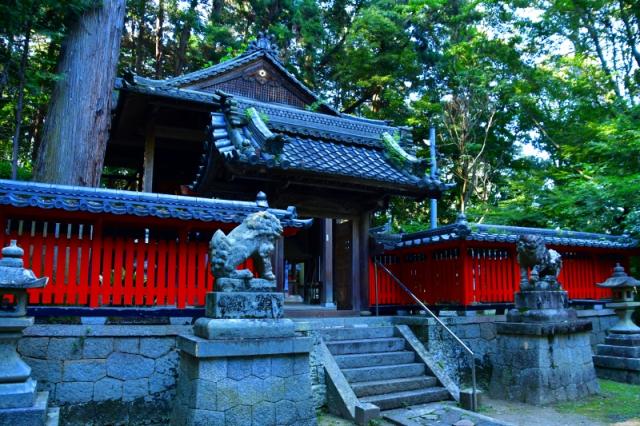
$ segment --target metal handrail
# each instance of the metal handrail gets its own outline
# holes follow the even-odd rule
[[[419,299],[413,294],[409,288],[405,285],[383,264],[376,260],[374,263],[375,270],[376,292],[376,312],[378,312],[378,287],[377,283],[378,279],[377,274],[377,267],[381,268],[426,312],[453,337],[456,342],[459,343],[471,358],[472,384],[472,403],[474,412],[477,408],[476,393],[476,381],[475,358],[474,352],[446,325]]]

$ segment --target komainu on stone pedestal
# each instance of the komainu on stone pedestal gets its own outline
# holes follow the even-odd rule
[[[215,278],[215,291],[207,295],[206,306],[206,316],[210,318],[237,318],[274,319],[282,318],[283,294],[275,292],[276,281],[271,262],[271,256],[275,247],[275,242],[282,236],[283,229],[278,219],[266,210],[249,215],[241,224],[226,235],[220,230],[216,231],[210,243],[211,272]],[[251,258],[258,277],[254,277],[252,271],[248,269],[237,270],[237,267]]]
[[[198,319],[194,326],[194,334],[181,334],[177,340],[180,357],[175,403],[171,423],[176,426],[214,425],[229,426],[259,425],[270,426],[282,425],[315,426],[316,420],[311,391],[309,356],[312,344],[311,337],[296,335],[294,321],[282,318],[283,293],[276,292],[276,280],[272,270],[271,259],[275,244],[283,231],[278,219],[266,210],[248,216],[242,224],[226,235],[221,230],[215,233],[210,243],[212,272],[215,278],[215,291],[207,294],[206,316]],[[252,259],[258,278],[249,270],[235,270],[248,259]]]
[[[546,404],[567,400],[575,400],[598,392],[599,388],[593,365],[589,334],[592,328],[591,321],[577,319],[575,310],[568,308],[568,298],[558,279],[562,262],[560,256],[556,251],[546,249],[542,237],[525,235],[521,237],[517,245],[519,262],[521,270],[520,291],[515,293],[515,308],[508,312],[506,323],[497,323],[496,353],[493,359],[493,371],[489,390],[492,397],[534,404]]]

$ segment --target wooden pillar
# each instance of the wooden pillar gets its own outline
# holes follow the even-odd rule
[[[283,292],[284,290],[284,280],[285,276],[284,263],[284,237],[280,237],[276,242],[273,258],[273,266],[274,272],[276,276],[276,291]]]
[[[333,289],[333,219],[323,219],[322,234],[322,278],[323,284],[322,299],[321,303],[326,307],[335,308]]]
[[[361,243],[361,237],[360,228],[361,218],[357,217],[352,220],[352,266],[351,270],[352,282],[352,301],[351,305],[353,310],[360,310],[362,305],[361,296],[361,285],[362,287],[361,279],[362,279],[360,270],[361,258],[361,251],[360,247]]]
[[[144,159],[143,162],[143,192],[152,192],[153,180],[154,165],[155,149],[156,145],[155,124],[151,119],[146,128],[145,133]]]
[[[358,306],[357,309],[362,310],[367,310],[369,307],[369,259],[370,255],[369,250],[369,236],[370,212],[365,212],[360,217],[358,221],[358,245],[353,247],[359,252],[359,260],[357,272],[359,276],[359,298],[358,303],[354,304]]]

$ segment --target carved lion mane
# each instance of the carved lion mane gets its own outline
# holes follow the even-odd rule
[[[547,289],[545,288],[559,289],[560,285],[557,280],[562,264],[561,256],[557,251],[546,248],[543,237],[533,235],[521,235],[517,243],[518,262],[520,266],[521,278],[521,290],[530,289],[531,286],[538,289]],[[527,272],[531,267],[531,276],[529,280]]]
[[[283,229],[277,217],[266,211],[261,211],[250,215],[238,226],[226,235],[220,230],[215,232],[210,242],[211,270],[215,278],[225,277],[234,278],[253,278],[253,273],[247,269],[236,271],[236,267],[252,257],[257,272],[260,277],[267,280],[275,280],[271,262],[271,255],[274,250],[275,241],[282,235]]]

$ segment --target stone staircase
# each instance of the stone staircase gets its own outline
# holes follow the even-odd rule
[[[431,372],[410,347],[403,337],[399,337],[394,326],[381,326],[377,327],[352,327],[325,329],[320,332],[328,349],[360,403],[368,403],[376,405],[383,411],[420,404],[451,399],[448,390],[441,386]]]

